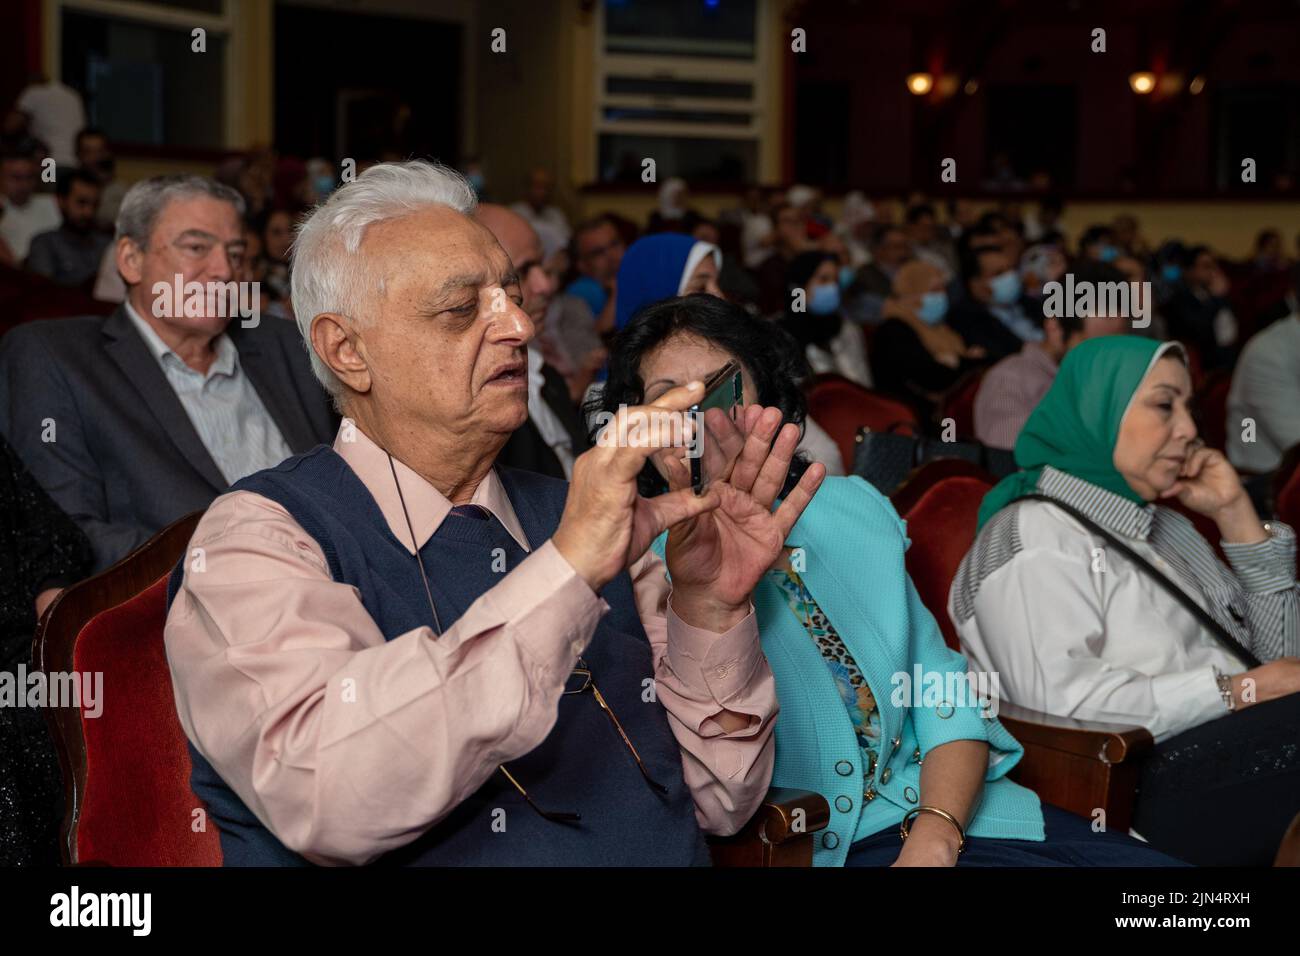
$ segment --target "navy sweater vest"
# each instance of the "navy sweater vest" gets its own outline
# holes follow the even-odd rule
[[[645,679],[653,677],[652,653],[636,609],[630,577],[623,572],[602,590],[611,609],[600,621],[584,654],[594,679],[656,781],[669,789],[665,796],[651,790],[623,741],[590,692],[560,698],[557,722],[544,742],[506,766],[542,809],[580,813],[580,823],[550,822],[532,810],[499,771],[425,834],[378,861],[390,865],[705,865],[709,858],[683,777],[681,753],[661,705],[646,692]],[[418,626],[435,627],[415,558],[394,536],[373,497],[342,458],[326,445],[236,482],[232,489],[251,491],[281,504],[322,548],[334,580],[357,587],[365,607],[389,641]],[[444,630],[527,555],[497,520],[449,516],[421,550],[439,619]],[[219,826],[225,865],[304,865],[306,861],[283,845],[257,818],[191,744],[192,787]],[[560,520],[567,490],[566,482],[514,469],[496,469],[532,549],[550,539]],[[169,581],[169,608],[183,575],[183,559]]]

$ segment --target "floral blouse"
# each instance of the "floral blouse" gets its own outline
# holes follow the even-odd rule
[[[797,574],[784,570],[774,570],[769,572],[785,596],[792,612],[809,633],[826,663],[851,721],[862,753],[865,780],[873,779],[878,756],[881,732],[879,711],[871,689],[847,647]]]

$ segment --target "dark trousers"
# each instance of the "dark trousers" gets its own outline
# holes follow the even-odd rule
[[[1007,839],[968,838],[966,848],[958,858],[957,866],[994,867],[1149,867],[1180,866],[1184,864],[1122,833],[1094,832],[1088,820],[1049,804],[1043,804],[1045,841]],[[901,848],[899,829],[891,827],[852,844],[845,866],[888,866],[896,860]]]
[[[1143,766],[1133,827],[1153,845],[1197,865],[1270,866],[1286,829],[1300,809],[1300,694],[1293,695],[1253,706],[1190,729],[1158,745]]]

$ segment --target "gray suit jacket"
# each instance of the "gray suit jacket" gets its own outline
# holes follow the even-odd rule
[[[87,534],[94,548],[95,572],[107,567],[175,519],[208,506],[228,486],[158,364],[122,307],[109,316],[36,321],[15,327],[0,339],[0,429],[41,485]],[[257,327],[245,329],[233,321],[227,332],[239,352],[240,364],[290,448],[297,454],[332,439],[337,420],[326,393],[313,377],[300,335],[292,322],[265,318]],[[54,423],[54,441],[45,441],[47,419]]]

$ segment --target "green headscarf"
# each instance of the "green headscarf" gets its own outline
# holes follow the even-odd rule
[[[1016,462],[1022,470],[1005,478],[983,498],[977,519],[980,528],[995,514],[1016,499],[1035,492],[1043,467],[1048,465],[1139,504],[1146,504],[1113,465],[1113,455],[1121,421],[1138,386],[1157,359],[1176,344],[1130,335],[1113,335],[1086,340],[1068,352],[1051,387],[1029,417],[1013,449]]]

